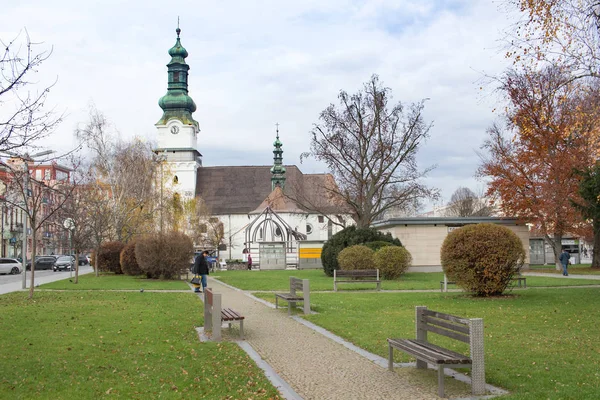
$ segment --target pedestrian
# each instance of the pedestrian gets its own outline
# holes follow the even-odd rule
[[[559,259],[562,265],[563,271],[563,276],[568,276],[568,272],[567,267],[569,263],[570,255],[566,250],[567,249],[563,249],[562,253],[560,255]]]
[[[209,271],[208,264],[206,260],[206,256],[208,256],[208,251],[205,250],[200,254],[195,259],[193,272],[201,276],[201,281],[202,291],[206,290],[207,284],[207,276],[209,275]],[[201,292],[198,287],[197,292]]]
[[[250,253],[248,253],[248,257],[247,266],[248,270],[251,270],[252,268],[252,258]]]

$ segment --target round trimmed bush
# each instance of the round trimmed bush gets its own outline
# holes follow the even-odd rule
[[[163,234],[158,233],[145,236],[137,240],[135,247],[135,253],[136,259],[141,270],[145,273],[148,278],[159,279],[172,279],[179,276],[179,273],[183,270],[189,269],[190,261],[194,255],[193,244],[190,237],[180,232],[174,231],[169,233]]]
[[[133,276],[140,275],[143,273],[137,262],[135,254],[135,244],[136,244],[135,240],[130,242],[122,249],[120,256],[120,260],[121,268],[124,274]]]
[[[321,259],[324,271],[329,276],[333,276],[333,271],[339,269],[338,260],[338,254],[347,247],[354,245],[382,241],[390,243],[397,246],[402,246],[400,240],[392,237],[390,233],[383,233],[373,228],[363,228],[359,229],[354,226],[350,226],[333,235],[324,245],[322,250]]]
[[[373,250],[363,245],[355,245],[346,248],[341,251],[338,256],[338,263],[341,270],[356,270],[373,269]]]
[[[445,238],[441,251],[441,261],[443,269],[449,280],[454,281],[462,288],[479,296],[490,296],[502,294],[509,284],[513,275],[519,271],[525,259],[525,252],[521,241],[517,235],[507,227],[486,223],[481,224],[469,225],[453,231]]]
[[[374,241],[372,242],[368,242],[363,244],[368,247],[375,252],[376,252],[383,247],[388,246],[395,246],[395,244],[389,242],[383,241]]]
[[[101,245],[98,255],[98,267],[99,271],[104,272],[112,272],[116,274],[122,274],[123,272],[120,265],[120,254],[125,245],[121,242],[117,241],[113,241],[111,242],[107,242]]]
[[[375,268],[379,269],[381,276],[385,279],[395,279],[405,272],[412,262],[412,257],[406,248],[398,246],[386,245],[375,252],[373,258]]]

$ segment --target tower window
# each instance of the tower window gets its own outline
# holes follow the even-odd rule
[[[306,232],[307,234],[311,234],[313,229],[311,224],[306,224]]]
[[[320,215],[322,216],[318,216],[318,221],[319,223],[323,223],[324,221],[324,216]]]
[[[179,80],[180,76],[178,70],[177,72],[173,72],[173,81],[175,82],[179,82]]]

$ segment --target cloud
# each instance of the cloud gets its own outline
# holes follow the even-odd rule
[[[309,131],[326,105],[337,102],[339,90],[355,93],[373,73],[377,73],[385,84],[393,90],[394,99],[408,104],[427,98],[425,116],[434,123],[429,141],[423,146],[419,159],[424,166],[438,164],[429,181],[441,187],[447,200],[456,187],[472,185],[478,159],[474,152],[484,140],[486,127],[494,120],[493,105],[483,97],[477,83],[483,72],[496,75],[507,66],[496,44],[508,22],[492,2],[460,0],[444,1],[376,1],[362,2],[347,0],[287,2],[275,1],[239,2],[180,1],[171,10],[164,2],[135,0],[124,2],[113,0],[98,2],[25,0],[4,5],[0,39],[10,38],[26,26],[32,38],[53,47],[54,54],[38,73],[39,85],[59,79],[49,98],[50,104],[69,113],[48,146],[69,146],[75,125],[85,121],[90,100],[110,119],[125,138],[137,135],[156,138],[154,125],[162,113],[156,102],[166,91],[168,49],[174,44],[177,13],[181,13],[182,43],[189,52],[190,94],[198,106],[195,116],[201,127],[198,147],[204,158],[204,165],[236,165],[271,164],[275,124],[279,121],[285,164],[299,163],[299,154],[309,149]],[[324,166],[313,160],[299,166],[306,172],[324,171]]]

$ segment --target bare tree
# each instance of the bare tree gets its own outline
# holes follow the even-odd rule
[[[71,246],[75,255],[75,261],[76,263],[74,283],[78,284],[79,266],[79,256],[85,249],[96,248],[94,240],[98,221],[103,221],[102,216],[109,214],[103,211],[103,207],[99,206],[97,196],[100,195],[94,188],[93,180],[88,168],[75,168],[72,173],[73,178],[70,184],[73,186],[70,198],[65,204],[60,213],[60,219],[64,228],[69,231]]]
[[[111,130],[110,124],[104,115],[92,106],[88,123],[82,128],[77,129],[76,136],[86,144],[94,154],[91,168],[94,174],[98,189],[107,191],[107,196],[103,196],[107,206],[111,211],[112,226],[115,240],[126,241],[138,233],[151,231],[153,223],[153,212],[155,208],[155,178],[158,164],[157,157],[152,151],[150,144],[136,138],[129,142],[117,140]]]
[[[411,205],[418,199],[438,197],[438,191],[425,186],[421,181],[432,168],[419,170],[415,159],[420,146],[427,138],[431,124],[424,121],[423,115],[424,101],[405,107],[401,102],[391,106],[391,89],[382,86],[377,75],[373,75],[358,93],[349,96],[343,89],[338,96],[340,103],[339,108],[332,104],[320,113],[320,123],[316,123],[312,131],[311,151],[303,154],[301,158],[311,156],[326,163],[339,186],[326,188],[334,194],[342,198],[350,208],[358,227],[367,227],[374,221],[384,215],[387,210]]]
[[[35,278],[35,256],[37,252],[38,233],[41,228],[51,223],[55,223],[60,211],[70,199],[74,187],[66,181],[57,180],[49,181],[40,181],[29,175],[28,168],[20,168],[25,163],[30,163],[29,159],[25,158],[20,160],[14,158],[12,163],[5,164],[10,178],[6,186],[5,200],[9,205],[22,210],[29,222],[32,232],[32,255],[29,298],[33,298]],[[23,254],[24,259],[27,254]]]
[[[476,195],[471,189],[464,187],[459,187],[452,195],[446,209],[446,216],[463,217],[475,217],[492,216],[494,213],[494,208],[486,200],[483,195]]]
[[[53,110],[45,110],[48,94],[53,85],[37,88],[33,77],[42,64],[50,57],[52,50],[39,50],[42,44],[31,42],[28,33],[24,31],[8,42],[0,40],[3,50],[0,56],[0,103],[2,107],[2,113],[0,117],[0,152],[16,151],[23,147],[32,148],[38,140],[48,136],[61,121],[63,115],[57,116]]]
[[[224,242],[225,233],[223,224],[218,217],[214,217],[210,209],[206,204],[203,199],[198,197],[193,199],[188,199],[183,202],[183,216],[181,225],[182,231],[192,238],[194,245],[205,249],[212,248],[218,249]]]

